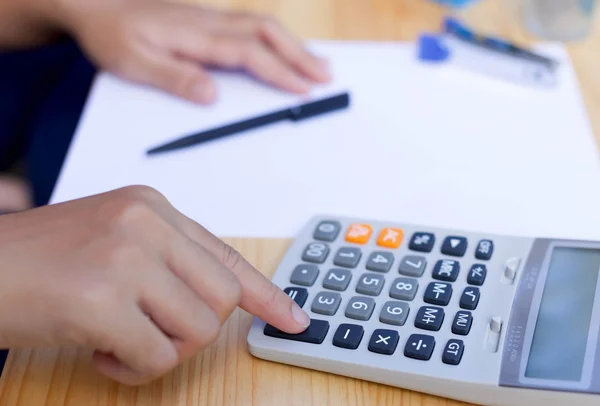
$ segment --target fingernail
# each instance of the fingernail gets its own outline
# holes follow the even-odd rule
[[[303,327],[308,327],[310,323],[310,319],[308,315],[294,302],[292,306],[292,315],[295,321]]]

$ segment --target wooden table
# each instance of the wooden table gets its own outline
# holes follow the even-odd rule
[[[249,355],[246,346],[246,337],[252,317],[244,312],[236,311],[223,329],[216,343],[197,356],[160,380],[143,387],[133,388],[118,385],[98,374],[91,363],[89,351],[72,348],[43,350],[11,350],[0,384],[0,406],[70,405],[84,406],[175,405],[343,405],[403,405],[407,406],[464,405],[456,402],[385,386],[258,360]],[[220,6],[246,9],[272,14],[299,36],[310,38],[384,40],[413,40],[420,31],[437,29],[444,13],[442,9],[423,0],[227,0],[208,2]],[[600,53],[600,23],[590,38],[570,47],[597,141],[600,145]],[[463,15],[477,28],[524,42],[531,40],[514,16],[514,10],[507,6],[508,0],[486,0]],[[271,275],[290,242],[278,240],[250,240],[234,239],[228,241],[265,274]]]

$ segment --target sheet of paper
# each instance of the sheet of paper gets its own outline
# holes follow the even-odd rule
[[[539,49],[563,61],[559,87],[548,91],[521,87],[442,65],[430,66],[417,62],[413,43],[399,43],[315,41],[310,44],[314,50],[330,59],[335,82],[317,90],[317,96],[347,89],[352,93],[350,109],[299,123],[286,122],[201,146],[149,158],[145,154],[146,149],[179,136],[268,111],[299,101],[297,97],[273,89],[237,73],[217,73],[220,100],[212,107],[195,106],[154,90],[124,82],[109,75],[101,75],[93,89],[53,197],[55,203],[132,184],[146,184],[159,189],[180,210],[221,237],[291,237],[314,213],[327,213],[512,234],[582,238],[600,238],[600,167],[598,154],[572,67],[564,48],[550,44]]]

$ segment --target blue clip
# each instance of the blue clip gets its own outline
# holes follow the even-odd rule
[[[450,57],[450,52],[447,46],[445,46],[443,42],[437,35],[429,34],[422,34],[419,38],[418,54],[418,58],[423,61],[436,62],[441,62],[446,60]]]

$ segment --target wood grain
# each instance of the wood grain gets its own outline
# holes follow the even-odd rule
[[[146,386],[134,388],[119,385],[98,374],[91,363],[89,351],[76,348],[34,350],[28,349],[11,351],[0,384],[0,406],[53,406],[57,405],[96,406],[245,405],[278,406],[337,405],[418,406],[465,405],[461,403],[385,386],[268,362],[250,357],[246,347],[246,336],[252,319],[247,313],[237,310],[226,324],[216,342],[196,357],[163,378]],[[422,0],[211,0],[203,4],[272,14],[299,37],[308,38],[386,40],[412,40],[420,31],[436,29],[444,13],[443,9]],[[569,46],[597,142],[600,145],[600,27],[597,23],[593,35],[586,40]],[[521,28],[513,6],[508,0],[488,0],[462,14],[471,24],[484,31],[509,37],[518,42],[528,42],[533,39]],[[261,271],[270,276],[291,241],[272,240],[229,239],[230,243]]]

